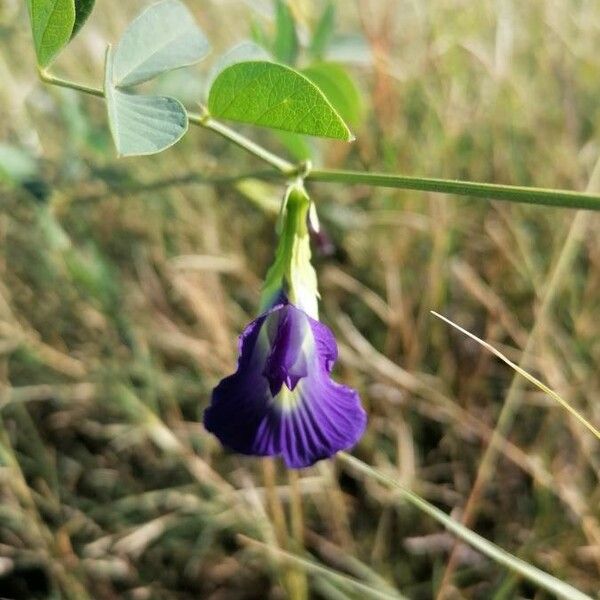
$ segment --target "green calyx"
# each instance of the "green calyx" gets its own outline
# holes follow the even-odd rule
[[[282,292],[286,295],[289,301],[313,318],[318,319],[318,295],[316,274],[311,262],[310,238],[308,227],[308,219],[311,202],[302,182],[296,182],[288,187],[283,204],[281,215],[279,240],[274,261],[267,274],[262,292],[261,305],[261,312],[269,308]]]

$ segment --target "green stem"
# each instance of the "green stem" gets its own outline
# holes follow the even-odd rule
[[[220,135],[268,164],[287,176],[293,175],[298,171],[295,165],[283,159],[223,124],[211,118],[207,112],[199,114],[188,111],[188,120],[191,124],[208,129]],[[60,87],[71,89],[98,97],[105,97],[104,90],[55,76],[40,68],[39,75],[41,80],[46,83]]]
[[[218,134],[267,163],[285,175],[294,175],[297,171],[296,166],[284,159],[283,159],[246,137],[241,135],[234,130],[210,117],[208,113],[202,114],[188,113],[188,118],[190,123],[206,128]]]
[[[380,173],[370,173],[340,170],[316,169],[308,172],[304,178],[311,181],[320,182],[354,184],[445,193],[481,198],[577,209],[600,210],[600,195],[570,191],[444,179],[415,177]],[[286,177],[297,175],[302,172],[302,165],[295,165],[271,152],[253,141],[214,119],[206,111],[202,114],[188,112],[188,118],[190,123],[215,132],[271,166]],[[102,89],[82,84],[55,76],[40,68],[39,73],[41,80],[48,84],[71,89],[99,97],[103,97],[105,93]]]
[[[55,76],[42,69],[39,69],[39,77],[44,82],[56,86],[74,90],[98,97],[104,97],[104,93],[103,89],[98,88],[91,86],[89,86]]]
[[[378,173],[370,173],[340,170],[314,169],[305,178],[310,181],[331,183],[362,184],[372,186],[427,191],[523,203],[579,209],[600,210],[600,195],[564,190],[559,190],[455,180],[416,177]]]

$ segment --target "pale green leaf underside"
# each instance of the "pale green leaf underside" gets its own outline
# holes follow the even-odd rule
[[[208,41],[196,24],[193,17],[186,7],[177,0],[164,0],[149,7],[143,12],[128,26],[115,51],[114,60],[114,84],[121,87],[136,85],[152,78],[166,71],[194,64],[203,58],[209,51]]]
[[[223,70],[215,80],[210,90],[208,103],[210,112],[213,116],[272,128],[315,136],[332,138],[350,141],[355,139],[342,119],[324,95],[308,78],[292,69],[275,63],[260,61],[252,61],[233,65]]]
[[[38,64],[42,67],[48,66],[59,52],[69,42],[75,21],[75,9],[74,0],[28,0],[34,43]]]
[[[179,101],[168,97],[148,95],[136,95],[116,88],[113,81],[113,53],[109,50],[106,57],[105,94],[111,132],[119,155],[124,156],[147,155],[160,152],[176,143],[186,133],[188,126],[187,113]]]

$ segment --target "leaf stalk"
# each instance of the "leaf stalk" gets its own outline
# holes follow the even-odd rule
[[[354,185],[360,184],[369,186],[443,193],[470,197],[556,207],[600,211],[600,195],[559,189],[551,189],[447,179],[418,177],[392,174],[326,169],[311,169],[307,172],[305,164],[294,164],[275,154],[224,124],[212,118],[203,106],[200,113],[188,112],[189,123],[209,130],[221,136],[269,165],[287,179],[298,176],[308,181]],[[40,68],[39,73],[40,79],[47,84],[70,89],[98,97],[105,97],[102,89],[58,77]]]

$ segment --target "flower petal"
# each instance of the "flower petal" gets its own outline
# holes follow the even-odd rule
[[[330,457],[342,450],[348,449],[356,444],[362,435],[366,426],[367,416],[360,403],[358,393],[350,388],[338,384],[331,380],[308,377],[302,380],[293,393],[298,394],[299,400],[291,410],[282,412],[282,429],[290,433],[281,435],[279,451],[287,466],[293,468],[307,467],[322,459]]]
[[[319,321],[308,317],[310,325],[312,329],[315,343],[318,352],[324,361],[325,366],[328,372],[331,372],[338,357],[338,350],[336,341],[334,335],[328,327]]]
[[[268,315],[264,324],[269,342],[270,352],[265,364],[263,373],[269,381],[270,389],[273,396],[277,394],[284,383],[290,389],[294,389],[300,379],[307,375],[307,360],[306,355],[309,350],[307,342],[312,336],[307,315],[288,304]]]
[[[293,468],[307,467],[342,450],[353,446],[360,438],[366,426],[366,415],[356,391],[333,381],[330,376],[337,353],[335,339],[328,328],[292,305],[286,304],[275,307],[251,323],[240,337],[240,356],[236,373],[222,380],[213,392],[211,404],[204,413],[204,426],[217,436],[224,445],[239,453],[262,456],[282,456],[287,466]],[[285,385],[273,386],[273,379],[280,376]]]

